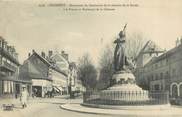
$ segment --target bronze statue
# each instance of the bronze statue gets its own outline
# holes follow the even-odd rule
[[[117,44],[116,45],[114,53],[114,68],[116,72],[119,71],[126,70],[126,66],[129,64],[127,60],[126,54],[125,53],[125,49],[124,45],[125,41],[125,33],[126,25],[128,24],[126,24],[123,29],[124,30],[120,31],[119,36],[119,38],[118,38],[113,42]]]

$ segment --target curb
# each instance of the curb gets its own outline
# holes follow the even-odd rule
[[[102,115],[113,115],[111,114],[107,114],[101,113],[91,112],[87,112],[76,110],[66,108],[61,105],[62,106],[58,106],[62,109],[68,111],[76,112],[81,113],[89,114]]]
[[[108,109],[123,110],[144,110],[148,111],[151,110],[149,111],[154,110],[167,110],[168,109],[169,110],[171,106],[170,104],[160,105],[148,105],[134,106],[121,106],[107,105],[93,104],[91,104],[83,103],[79,105],[92,108]]]
[[[71,107],[72,104],[71,103],[69,108],[69,106],[67,107],[65,106],[69,104],[62,104],[64,105],[60,105],[60,108],[64,110],[75,112],[88,114],[103,115],[118,116],[126,117],[130,116],[131,117],[173,117],[173,116],[177,117],[181,117],[182,115],[180,114],[174,113],[176,112],[172,113],[164,113],[163,111],[163,114],[159,113],[156,112],[156,113],[152,111],[152,110],[145,113],[146,114],[139,112],[141,111],[137,111],[137,109],[135,113],[132,109],[131,111],[132,113],[129,112],[129,110],[120,110],[124,112],[120,113],[114,113],[108,112],[104,113],[103,112],[104,109],[100,110],[100,112],[89,111],[81,109]],[[81,106],[84,108],[87,108],[83,106]],[[145,110],[142,111],[145,112]],[[92,109],[94,108],[89,108]],[[97,107],[96,109],[98,109]],[[107,111],[107,109],[105,110]],[[109,112],[109,108],[108,110]],[[114,108],[113,110],[115,110]]]

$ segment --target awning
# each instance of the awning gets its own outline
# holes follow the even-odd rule
[[[56,92],[60,92],[60,91],[57,87],[53,87]]]
[[[61,87],[56,87],[61,91],[63,91],[63,88]]]
[[[25,83],[32,83],[32,81],[28,81],[17,79],[16,77],[10,76],[3,76],[5,77],[1,77],[0,80],[11,81]]]

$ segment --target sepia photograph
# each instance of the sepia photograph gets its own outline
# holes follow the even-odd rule
[[[0,0],[0,117],[99,117],[112,117],[116,116],[121,117],[182,117],[182,1],[178,0],[76,0]]]

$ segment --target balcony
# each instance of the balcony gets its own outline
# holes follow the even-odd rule
[[[5,76],[6,76],[6,73],[1,71],[1,68],[0,71],[0,77]]]
[[[17,59],[18,58],[16,58],[9,52],[1,47],[0,46],[0,51],[1,55],[5,56],[6,57],[11,61],[18,65],[20,65]]]
[[[15,67],[8,63],[4,61],[3,60],[2,64],[0,64],[1,71],[6,71],[15,72],[16,71],[16,67]]]

